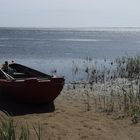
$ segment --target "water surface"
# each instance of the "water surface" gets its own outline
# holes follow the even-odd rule
[[[25,64],[32,67],[45,72],[52,74],[55,69],[57,69],[56,75],[62,75],[66,76],[66,79],[70,80],[75,79],[72,72],[75,66],[78,66],[80,69],[79,76],[77,76],[77,79],[81,78],[82,72],[87,65],[85,61],[87,57],[93,59],[91,60],[96,60],[101,61],[106,58],[107,59],[113,59],[122,56],[132,56],[140,54],[140,29],[138,28],[108,28],[78,29],[41,29],[7,28],[0,28],[0,61],[1,63],[6,60],[13,60],[19,63]],[[84,79],[87,76],[83,76]]]

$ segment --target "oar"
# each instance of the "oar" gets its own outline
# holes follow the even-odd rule
[[[14,78],[5,72],[1,69],[0,70],[8,80],[16,80]]]

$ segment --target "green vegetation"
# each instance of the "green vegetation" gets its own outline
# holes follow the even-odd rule
[[[19,125],[21,126],[16,125],[11,117],[7,116],[1,116],[0,119],[1,120],[0,123],[0,140],[30,140],[30,132],[29,127],[26,123],[26,125]],[[34,135],[35,133],[34,138],[36,140],[41,140],[41,128],[39,124],[37,129],[34,125],[33,128],[35,132]]]
[[[119,71],[119,76],[125,78],[132,78],[130,79],[135,78],[139,78],[140,74],[140,56],[137,56],[133,57],[124,57],[116,59],[117,67],[118,73]]]

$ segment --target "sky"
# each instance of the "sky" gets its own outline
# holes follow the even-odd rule
[[[58,27],[62,28],[81,27],[140,27],[140,0],[0,0],[0,27],[37,27],[54,28]]]

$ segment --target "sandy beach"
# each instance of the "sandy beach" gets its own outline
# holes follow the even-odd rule
[[[73,88],[68,89],[68,87],[65,87],[62,92],[57,98],[54,102],[55,109],[54,110],[50,110],[48,111],[45,107],[34,107],[34,111],[33,109],[32,112],[28,112],[28,107],[23,110],[23,108],[19,106],[14,106],[19,110],[20,110],[17,114],[13,112],[11,113],[15,114],[11,117],[14,119],[16,125],[20,127],[20,124],[28,124],[30,129],[30,132],[31,140],[35,140],[34,133],[33,135],[34,131],[32,125],[38,126],[38,123],[41,127],[41,140],[82,140],[80,139],[87,140],[119,140],[117,139],[124,140],[138,140],[140,136],[140,128],[139,123],[134,124],[131,120],[133,118],[129,117],[118,117],[118,114],[112,113],[113,114],[108,114],[99,110],[98,111],[96,106],[95,108],[95,103],[90,95],[89,102],[89,104],[86,103],[86,100],[87,96],[83,95],[82,92],[83,90],[85,93],[85,89],[80,88],[76,89],[71,89]],[[40,109],[43,108],[45,109],[41,111]],[[40,110],[40,112],[36,111]]]

